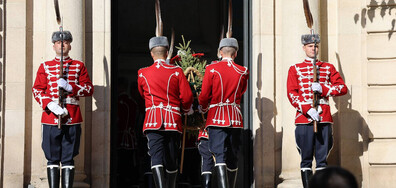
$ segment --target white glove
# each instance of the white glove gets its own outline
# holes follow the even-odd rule
[[[58,115],[62,115],[62,117],[65,113],[67,114],[64,109],[54,102],[51,102],[47,104],[47,108],[55,114]]]
[[[64,112],[62,115],[62,117],[64,117],[68,115],[68,111],[66,107],[63,108]]]
[[[319,121],[320,120],[320,116],[318,112],[314,108],[310,108],[312,109],[309,109],[307,113],[311,118],[312,119],[316,121]]]
[[[72,88],[73,89],[71,85],[64,79],[63,78],[59,78],[57,82],[57,83],[59,87],[64,89],[68,92],[72,92]]]
[[[204,114],[206,112],[203,112],[202,107],[201,105],[198,105],[198,109],[199,113]]]
[[[192,104],[188,112],[184,114],[187,115],[192,115],[194,113],[193,106]]]
[[[321,83],[313,82],[311,86],[312,90],[315,92],[322,93],[322,86],[319,84]]]
[[[321,114],[323,111],[320,105],[318,105],[317,108],[318,113]]]

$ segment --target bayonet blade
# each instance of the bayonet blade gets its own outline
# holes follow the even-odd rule
[[[313,19],[310,9],[308,0],[303,0],[303,4],[305,16],[306,18],[307,26],[311,29],[312,29],[313,23]]]
[[[56,16],[56,18],[58,25],[61,25],[61,19],[59,5],[58,0],[54,0],[54,4]]]
[[[232,8],[232,0],[229,0],[228,13],[228,27],[226,35],[226,38],[231,38],[232,36],[232,27],[233,17],[232,13],[233,15]]]
[[[162,36],[163,34],[163,25],[161,15],[160,3],[159,0],[155,0],[155,5],[156,21],[156,36],[159,37],[157,36]]]

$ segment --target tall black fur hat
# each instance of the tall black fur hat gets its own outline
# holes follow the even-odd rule
[[[72,33],[71,35],[70,31],[62,31],[64,32],[59,31],[55,31],[54,33],[53,31],[52,38],[52,43],[56,43],[54,42],[59,41],[61,40],[61,36],[63,33],[63,40],[66,41],[72,42],[73,40]]]
[[[167,37],[163,36],[160,36],[156,37],[152,37],[149,41],[149,49],[152,50],[152,48],[160,46],[165,47],[169,49],[169,45]]]
[[[320,43],[320,38],[319,34],[306,34],[301,36],[301,41],[303,45],[304,45],[316,42],[316,43]]]

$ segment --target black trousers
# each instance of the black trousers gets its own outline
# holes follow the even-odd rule
[[[213,127],[208,127],[209,139],[209,148],[210,152],[214,155],[216,165],[221,164],[226,164],[228,168],[232,170],[238,168],[238,160],[237,155],[239,151],[239,147],[241,142],[240,136],[241,136],[241,128]]]
[[[171,171],[176,171],[178,168],[178,162],[177,160],[179,155],[180,145],[180,133],[175,131],[161,131],[151,130],[146,132],[146,136],[148,140],[148,152],[151,158],[151,167],[160,165],[164,166],[166,170]]]
[[[61,162],[63,166],[69,165],[74,167],[74,162],[73,158],[79,154],[80,141],[81,133],[81,124],[71,125],[62,125],[60,130],[57,126],[42,124],[42,148],[44,152],[45,156],[47,160],[47,165],[59,165]]]
[[[298,150],[301,156],[301,162],[300,166],[302,170],[308,169],[312,169],[312,163],[314,154],[315,154],[316,164],[316,169],[323,168],[327,166],[327,157],[333,145],[332,128],[332,124],[326,123],[318,123],[317,127],[317,131],[316,135],[313,131],[313,124],[297,125],[295,131],[295,137]]]
[[[203,174],[207,173],[211,173],[214,166],[214,161],[212,153],[209,150],[209,142],[207,139],[201,138],[198,145],[198,149],[201,156],[201,173]]]

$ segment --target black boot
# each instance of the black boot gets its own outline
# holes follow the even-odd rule
[[[171,171],[171,172],[167,170],[166,171],[167,175],[166,184],[167,186],[165,187],[170,188],[175,188],[176,186],[176,182],[178,171],[179,170],[173,171]]]
[[[47,166],[47,175],[49,186],[49,188],[59,188],[60,178],[60,173],[59,166]]]
[[[215,166],[215,170],[217,174],[217,176],[218,188],[229,188],[228,182],[227,169],[226,165],[217,165],[219,166]]]
[[[237,175],[238,169],[234,169],[232,170],[228,170],[228,171],[229,187],[231,188],[235,188]]]
[[[303,170],[301,171],[301,175],[303,186],[305,188],[309,188],[309,181],[312,175],[312,170]]]
[[[201,187],[204,188],[211,188],[211,174],[209,173],[204,173],[206,174],[202,174],[201,177],[201,183],[202,183]]]
[[[165,188],[164,173],[163,167],[161,166],[155,166],[157,167],[152,167],[153,176],[154,182],[156,186],[156,188]]]
[[[63,166],[62,169],[62,188],[72,188],[73,186],[74,177],[74,173],[75,171],[74,166]]]

